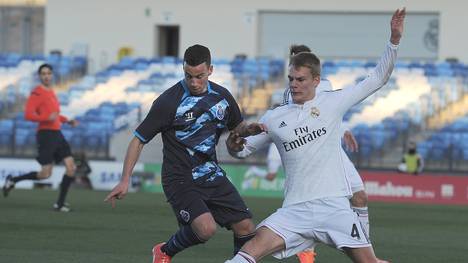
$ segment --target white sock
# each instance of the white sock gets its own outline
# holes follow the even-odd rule
[[[251,176],[250,175],[256,176],[261,178],[265,178],[267,176],[268,172],[265,170],[257,167],[257,166],[253,166],[249,168],[247,174],[247,175]]]
[[[235,256],[235,257],[230,260],[225,262],[226,263],[256,263],[255,259],[246,253],[241,251],[239,251]]]
[[[370,225],[369,220],[368,207],[352,207],[353,210],[358,214],[358,218],[365,231],[367,236],[370,237]]]

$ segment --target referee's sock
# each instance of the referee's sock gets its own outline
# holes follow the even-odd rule
[[[68,175],[64,174],[60,187],[59,197],[57,201],[57,205],[59,208],[63,206],[65,202],[66,196],[68,192],[69,188],[71,184],[74,180],[74,177],[66,176]]]
[[[29,173],[21,175],[22,176],[12,177],[11,180],[15,183],[16,183],[23,180],[38,180],[38,172],[29,172]]]
[[[359,221],[366,232],[367,237],[370,237],[370,229],[369,218],[368,207],[354,207],[353,205],[352,209],[357,213]]]
[[[245,243],[246,243],[255,236],[255,232],[242,236],[238,237],[239,236],[234,235],[234,253],[232,254],[236,255],[240,250]]]
[[[171,257],[172,257],[179,252],[189,247],[206,242],[200,239],[190,226],[182,226],[161,248],[162,252]]]

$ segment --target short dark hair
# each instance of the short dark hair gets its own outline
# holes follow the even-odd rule
[[[305,52],[311,52],[311,50],[308,46],[304,45],[300,45],[294,44],[290,46],[290,56],[297,55],[298,53]]]
[[[197,66],[203,63],[206,63],[208,67],[209,66],[211,65],[211,56],[210,51],[207,47],[197,44],[187,48],[184,54],[184,63],[185,63],[191,66]]]
[[[309,68],[312,75],[312,76],[317,77],[315,76],[320,76],[321,72],[321,66],[320,59],[314,54],[310,52],[301,52],[291,57],[289,65],[297,69],[300,67],[305,67]]]
[[[48,64],[49,63],[45,63],[41,65],[40,65],[38,69],[37,73],[40,74],[43,68],[47,68],[52,71],[53,71],[53,69],[52,65]]]

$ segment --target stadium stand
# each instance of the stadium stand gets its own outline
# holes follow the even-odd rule
[[[179,59],[171,57],[149,59],[124,57],[119,63],[110,66],[104,70],[93,75],[84,76],[80,81],[74,83],[67,90],[58,90],[57,95],[61,104],[61,110],[64,115],[77,119],[81,124],[77,129],[71,129],[65,126],[63,132],[74,148],[80,151],[86,151],[91,158],[109,158],[109,142],[113,134],[133,125],[148,111],[154,99],[167,88],[183,78],[182,65]],[[241,93],[237,89],[239,84],[248,86],[244,89],[260,92],[254,88],[261,83],[281,75],[284,66],[281,61],[275,60],[261,59],[257,60],[244,60],[238,61],[216,60],[212,61],[216,69],[210,79],[229,88],[234,95]],[[2,130],[11,130],[15,132],[6,132],[1,142],[3,148],[8,147],[7,140],[9,135],[14,134],[14,146],[11,152],[15,155],[28,155],[28,150],[34,147],[34,134],[35,124],[24,120],[23,113],[19,113],[14,117],[4,120],[6,124],[0,126]],[[23,98],[27,96],[34,85],[34,74],[37,67],[45,60],[39,60],[35,64],[30,63],[28,70],[15,80],[9,80],[8,85],[16,84],[21,92]],[[66,80],[75,70],[71,66],[73,61],[81,62],[81,60],[65,59],[55,56],[51,56],[46,60],[54,65],[58,65],[59,79]],[[266,110],[267,104],[263,103],[261,109]],[[245,78],[250,81],[244,83]]]
[[[468,160],[468,154],[464,142],[468,137],[460,127],[466,126],[465,105],[468,100],[468,66],[461,63],[403,62],[396,63],[395,71],[388,83],[378,92],[358,106],[352,108],[345,117],[360,144],[359,156],[353,157],[363,160],[382,158],[392,152],[399,151],[409,137],[420,134],[418,148],[427,160],[446,158],[463,161]],[[114,134],[127,128],[132,128],[149,109],[153,100],[168,87],[183,78],[181,59],[165,57],[151,59],[125,57],[117,63],[93,75],[87,75],[74,82],[66,89],[57,92],[64,114],[78,119],[83,125],[77,129],[64,128],[64,133],[74,148],[88,152],[91,158],[112,158],[109,152],[110,139]],[[212,80],[225,86],[237,97],[245,114],[254,118],[266,110],[279,87],[283,87],[284,61],[264,58],[250,59],[240,56],[231,61],[223,59],[213,60],[215,69]],[[56,78],[63,82],[72,79],[86,71],[86,59],[57,56],[19,56],[10,54],[0,56],[0,93],[5,94],[0,102],[0,110],[10,109],[28,95],[35,82],[34,75],[38,65],[46,61],[58,68]],[[1,153],[27,154],[27,149],[34,144],[34,124],[24,121],[21,113],[2,120],[0,126],[2,133],[0,137]],[[331,81],[335,89],[345,88],[362,80],[376,64],[372,61],[348,60],[323,61],[323,76]],[[14,146],[12,151],[4,150],[12,147],[12,141]],[[436,131],[427,130],[428,126]]]

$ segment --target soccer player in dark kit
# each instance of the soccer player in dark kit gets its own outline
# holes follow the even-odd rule
[[[116,199],[122,199],[127,192],[131,174],[144,145],[160,132],[162,134],[163,144],[162,184],[166,196],[179,222],[180,229],[164,243],[157,244],[153,249],[153,263],[168,263],[175,254],[191,246],[206,242],[215,234],[217,224],[234,232],[234,253],[238,251],[243,244],[253,237],[255,229],[250,211],[217,162],[215,147],[222,132],[227,129],[243,135],[254,135],[263,132],[263,125],[255,123],[248,125],[244,122],[238,105],[228,90],[208,80],[213,70],[209,49],[201,45],[194,45],[185,50],[183,67],[185,78],[167,90],[155,100],[149,113],[135,131],[126,153],[121,181],[104,200],[114,203]]]

